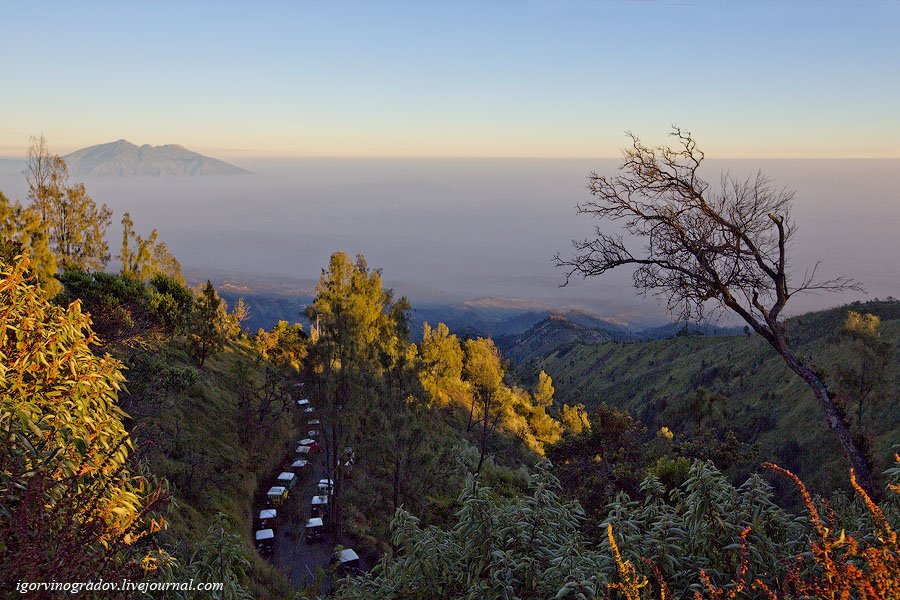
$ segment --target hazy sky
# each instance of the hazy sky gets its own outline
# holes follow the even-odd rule
[[[673,121],[693,131],[708,154],[723,157],[900,157],[900,2],[809,2],[597,1],[579,0],[443,2],[219,2],[3,2],[0,42],[0,156],[22,155],[29,134],[45,132],[54,150],[64,152],[125,137],[134,143],[176,143],[226,159],[261,156],[616,156],[627,128],[657,142]]]

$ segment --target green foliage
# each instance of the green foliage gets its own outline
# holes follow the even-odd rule
[[[83,184],[76,184],[50,197],[51,219],[48,231],[52,249],[58,258],[59,264],[63,270],[69,269],[102,270],[110,259],[109,248],[104,236],[111,221],[112,212],[106,205],[98,206],[87,194]]]
[[[670,493],[652,475],[639,484],[645,500],[633,500],[623,492],[608,506],[599,542],[583,537],[584,513],[578,504],[564,500],[558,483],[545,464],[538,467],[525,494],[510,499],[498,496],[469,478],[464,487],[455,521],[448,527],[425,526],[405,510],[398,511],[392,524],[392,541],[397,552],[386,555],[375,569],[363,576],[342,582],[335,593],[337,599],[374,598],[410,599],[440,597],[449,599],[490,598],[516,599],[621,597],[630,599],[706,597],[718,598],[887,597],[891,595],[841,595],[846,590],[896,590],[900,584],[900,555],[890,521],[897,518],[868,501],[857,486],[862,507],[851,522],[853,529],[838,533],[833,520],[841,516],[822,517],[803,486],[807,517],[791,514],[774,503],[772,487],[756,474],[736,488],[709,462],[694,461],[686,480]],[[770,590],[799,592],[781,596]]]
[[[193,303],[193,308],[190,320],[190,337],[189,346],[192,353],[202,369],[208,357],[220,351],[224,346],[227,340],[236,338],[241,332],[241,323],[247,318],[247,307],[239,298],[232,313],[228,312],[226,303],[220,298],[209,280],[203,287],[195,291],[196,297]]]
[[[121,262],[121,274],[146,280],[157,274],[164,275],[183,284],[184,282],[180,263],[169,251],[165,244],[157,241],[158,235],[157,229],[153,229],[149,237],[145,240],[134,231],[134,223],[127,211],[122,217],[123,239],[119,258]]]
[[[869,439],[865,408],[888,408],[884,405],[890,401],[889,373],[888,369],[893,349],[890,341],[881,335],[881,320],[877,315],[850,310],[847,314],[847,318],[837,332],[838,342],[843,351],[842,359],[832,366],[832,370],[840,404],[844,411],[852,413],[855,433],[858,439],[858,443],[868,450],[873,442]],[[896,403],[897,397],[892,400]]]
[[[233,526],[229,526],[224,514],[218,513],[209,526],[204,537],[198,542],[187,564],[177,563],[165,571],[163,580],[174,582],[182,582],[187,581],[224,583],[224,589],[220,592],[201,592],[179,591],[171,593],[170,597],[179,600],[192,600],[210,597],[223,600],[245,600],[253,598],[246,588],[247,571],[250,566],[248,549],[239,535],[233,533]]]
[[[545,355],[527,357],[517,370],[522,379],[535,378],[542,369],[552,375],[558,403],[584,402],[590,412],[598,397],[616,409],[628,411],[654,431],[664,426],[679,435],[679,444],[695,430],[698,418],[686,406],[701,386],[719,399],[720,412],[700,417],[718,443],[733,447],[734,467],[727,470],[739,479],[745,477],[750,466],[743,458],[758,445],[758,453],[750,462],[767,459],[791,468],[814,489],[824,492],[848,487],[841,449],[822,422],[805,420],[819,409],[803,382],[786,368],[759,336],[722,336],[688,337],[637,343],[581,343],[557,349]],[[842,332],[849,310],[879,316],[879,341],[889,344],[882,354],[886,359],[882,385],[876,385],[863,406],[863,420],[874,464],[882,471],[900,432],[900,411],[895,410],[900,388],[900,359],[897,341],[900,337],[900,301],[872,302],[808,314],[786,321],[787,332],[799,353],[811,357],[814,364],[842,366],[869,377],[878,373],[881,358],[869,360],[854,336]],[[835,368],[824,375],[836,392],[853,400],[860,396],[838,381],[839,369]],[[844,405],[852,417],[857,409],[852,400]],[[732,444],[728,431],[732,432],[738,444]]]
[[[595,408],[590,420],[591,428],[575,436],[566,436],[558,443],[548,448],[547,456],[552,461],[555,475],[562,481],[564,487],[582,503],[591,519],[592,534],[599,538],[603,533],[597,530],[607,503],[620,491],[637,494],[647,466],[651,464],[660,451],[645,440],[646,428],[628,414],[601,404]]]
[[[421,599],[437,597],[449,598],[551,598],[565,590],[600,590],[605,582],[597,566],[604,561],[599,554],[588,549],[577,531],[583,515],[578,505],[561,500],[559,484],[543,467],[530,480],[528,494],[511,499],[496,496],[489,488],[477,485],[470,477],[464,485],[455,522],[449,529],[421,525],[419,520],[404,510],[399,510],[392,524],[392,542],[398,554],[386,556],[372,574],[339,585],[335,595],[338,599],[373,598]]]
[[[0,262],[12,263],[15,257],[20,254],[26,254],[29,258],[30,268],[37,278],[45,297],[51,298],[62,289],[54,277],[57,270],[57,259],[50,249],[46,224],[41,221],[40,215],[37,211],[18,202],[13,203],[0,192],[0,243],[16,243],[15,252],[10,245],[0,258]]]
[[[445,406],[454,401],[461,404],[469,388],[462,383],[463,355],[462,347],[457,336],[450,333],[448,327],[441,322],[434,329],[426,322],[423,327],[423,339],[418,348],[421,362],[422,383],[431,398],[440,405]]]
[[[99,356],[93,352],[96,341],[89,319],[76,301],[65,309],[51,304],[27,277],[28,259],[0,266],[0,437],[0,530],[0,564],[5,565],[3,579],[15,575],[26,580],[52,572],[57,576],[94,576],[142,559],[131,545],[148,533],[161,527],[146,514],[161,496],[161,490],[154,490],[150,480],[136,474],[128,463],[132,442],[122,422],[127,417],[117,403],[124,381],[120,363],[108,355]],[[8,573],[10,566],[20,572]],[[79,556],[70,555],[75,547]]]
[[[64,289],[55,302],[65,305],[77,299],[91,316],[95,331],[106,342],[119,346],[141,346],[148,338],[179,333],[186,323],[191,311],[192,297],[189,290],[178,282],[160,274],[155,275],[148,284],[129,276],[100,272],[90,273],[78,270],[68,270],[58,277]]]
[[[318,294],[308,314],[316,327],[311,334],[304,363],[307,389],[325,425],[323,436],[329,472],[335,483],[330,507],[336,531],[347,530],[355,535],[355,546],[379,552],[387,549],[389,518],[400,505],[414,511],[428,522],[445,522],[456,503],[456,490],[466,469],[476,471],[481,463],[482,478],[500,482],[509,470],[491,460],[489,454],[516,443],[507,436],[487,437],[482,427],[484,408],[477,405],[475,389],[490,393],[488,433],[500,419],[506,432],[534,441],[536,434],[551,439],[555,424],[524,390],[503,385],[501,359],[491,340],[469,341],[466,355],[459,341],[443,324],[427,329],[422,343],[418,348],[408,340],[408,303],[403,299],[394,301],[390,292],[382,288],[380,272],[371,270],[361,256],[354,263],[344,253],[335,253],[318,283]],[[353,446],[357,462],[349,472],[339,457],[346,446]],[[265,336],[256,339],[265,348],[271,341]],[[513,491],[516,485],[504,483],[500,487]],[[536,413],[543,413],[547,422],[542,422]]]
[[[555,390],[552,383],[552,379],[545,371],[541,371],[538,375],[538,380],[534,394],[534,400],[536,405],[547,408],[553,405],[553,398]]]
[[[149,279],[150,292],[149,307],[153,314],[173,332],[182,332],[188,324],[194,299],[192,293],[179,279],[170,277],[162,273],[156,273]]]
[[[801,520],[780,508],[773,502],[773,488],[758,475],[753,475],[737,489],[709,462],[696,461],[690,469],[686,480],[669,495],[657,479],[652,476],[640,484],[645,500],[632,500],[628,494],[621,494],[607,507],[608,515],[606,521],[618,533],[625,556],[634,560],[644,557],[654,563],[673,590],[699,591],[699,569],[703,570],[716,581],[728,580],[738,570],[740,558],[738,551],[742,532],[746,526],[752,527],[749,542],[754,550],[750,553],[749,574],[772,584],[787,574],[788,566],[783,558],[801,553],[806,545],[806,526]]]
[[[343,252],[333,254],[317,285],[317,296],[309,311],[317,325],[312,337],[306,367],[307,382],[326,427],[323,436],[329,473],[335,484],[329,506],[334,530],[342,533],[345,512],[359,534],[383,533],[387,517],[400,503],[418,501],[424,476],[422,469],[431,459],[428,443],[427,420],[422,417],[424,394],[418,378],[416,349],[408,340],[407,314],[409,306],[404,298],[394,301],[391,292],[383,289],[379,271],[369,269],[364,257],[358,256],[354,262]],[[345,511],[345,461],[341,458],[347,446],[353,448],[365,478],[366,496]]]
[[[298,371],[301,367],[301,362],[305,357],[307,353],[308,337],[299,323],[289,325],[287,321],[279,321],[271,331],[260,329],[254,339],[257,349],[262,357],[274,363],[290,365],[294,369]]]
[[[505,369],[498,349],[491,339],[478,338],[465,340],[464,383],[471,393],[462,398],[469,411],[469,422],[466,428],[481,427],[480,444],[483,456],[491,432],[499,428],[518,437],[537,454],[543,455],[545,444],[554,443],[561,435],[562,429],[558,422],[548,415],[546,410],[553,403],[553,388],[551,379],[544,373],[538,377],[537,389],[534,396],[521,388],[504,384]]]
[[[490,338],[478,338],[476,339],[466,339],[465,344],[465,352],[464,375],[474,388],[477,395],[481,397],[496,393],[499,389],[505,372],[503,368],[499,350]]]
[[[120,394],[120,405],[128,411],[139,458],[150,466],[153,473],[171,482],[175,501],[167,517],[170,527],[156,536],[185,569],[217,512],[225,512],[229,518],[222,522],[229,532],[242,536],[252,525],[251,503],[257,491],[257,478],[265,478],[283,459],[292,436],[290,419],[279,416],[274,399],[266,395],[273,381],[282,389],[280,365],[262,358],[248,343],[227,340],[221,352],[207,358],[202,372],[184,351],[185,341],[181,334],[188,325],[194,300],[191,291],[177,281],[157,273],[147,283],[119,274],[67,271],[61,278],[67,285],[62,301],[78,299],[94,316],[95,323],[103,328],[104,347],[128,363],[129,391]],[[285,579],[251,551],[247,585],[255,597],[283,597],[289,587]],[[244,388],[254,391],[253,399],[241,394]],[[235,375],[240,365],[244,368],[240,381]],[[252,409],[253,422],[246,415]]]
[[[589,418],[586,410],[584,404],[580,403],[571,406],[567,404],[563,404],[559,412],[559,419],[564,431],[572,435],[578,435],[587,430],[589,431],[591,427]]]
[[[68,169],[64,161],[57,155],[51,155],[43,136],[36,139],[32,138],[29,146],[26,173],[32,207],[46,226],[50,246],[61,269],[100,270],[106,265],[110,257],[108,245],[105,239],[105,233],[111,221],[112,212],[106,205],[98,206],[87,194],[83,183],[68,184]]]
[[[230,533],[238,536],[250,565],[246,567],[247,579],[239,582],[256,598],[285,598],[290,594],[289,582],[253,550],[247,534],[252,529],[254,500],[269,487],[271,474],[279,472],[297,434],[291,419],[273,413],[264,415],[263,423],[249,422],[246,411],[253,408],[255,418],[262,409],[259,405],[246,406],[241,386],[259,390],[266,385],[268,361],[257,361],[258,352],[247,340],[227,341],[222,351],[208,358],[203,369],[198,368],[195,360],[186,352],[182,338],[158,341],[144,352],[135,353],[129,357],[129,389],[122,399],[132,418],[135,440],[142,458],[157,476],[170,480],[173,493],[173,505],[166,517],[170,527],[160,534],[159,542],[186,567],[220,511],[227,517],[219,523]],[[215,560],[214,544],[206,544],[211,553],[205,560]]]

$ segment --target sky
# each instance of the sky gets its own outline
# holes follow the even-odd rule
[[[586,0],[410,2],[18,2],[0,1],[0,156],[22,156],[29,136],[43,132],[58,153],[124,138],[139,144],[176,143],[219,158],[288,157],[616,157],[628,129],[656,143],[674,122],[692,131],[709,156],[744,158],[900,158],[900,1],[888,0],[867,2],[593,1]]]

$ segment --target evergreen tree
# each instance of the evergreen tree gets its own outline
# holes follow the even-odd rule
[[[323,437],[330,476],[334,481],[330,510],[335,535],[340,536],[343,526],[342,506],[344,491],[344,452],[349,442],[356,439],[362,418],[379,401],[375,396],[383,382],[384,356],[396,355],[399,349],[397,335],[400,328],[390,292],[383,290],[379,271],[369,269],[364,257],[358,255],[354,263],[344,252],[336,252],[331,257],[328,268],[324,270],[317,285],[315,302],[309,307],[309,318],[318,325],[307,361],[308,374],[323,416]]]
[[[68,185],[68,169],[61,157],[50,154],[45,137],[32,138],[28,151],[26,174],[32,207],[40,216],[41,222],[46,225],[50,248],[55,253],[59,267],[63,269],[100,270],[106,265],[110,257],[108,245],[105,239],[105,233],[111,221],[112,211],[105,205],[98,206],[87,194],[83,184]]]
[[[191,324],[190,345],[192,353],[202,369],[207,358],[223,348],[226,340],[227,311],[224,301],[219,297],[209,279],[199,293],[193,305]]]
[[[509,400],[508,391],[502,388],[502,380],[504,373],[499,352],[492,340],[483,338],[466,340],[464,373],[467,379],[471,383],[474,394],[469,416],[468,428],[479,425],[481,429],[479,445],[479,462],[474,472],[476,476],[480,471],[484,462],[489,436],[496,428],[503,413],[504,400]]]
[[[582,431],[590,431],[591,427],[590,421],[586,410],[584,404],[579,403],[571,406],[567,404],[563,404],[559,414],[560,421],[565,431],[576,436],[582,433]]]
[[[846,355],[841,362],[834,365],[837,392],[845,411],[851,409],[854,417],[857,442],[868,453],[871,446],[865,416],[865,407],[883,402],[887,399],[889,387],[887,369],[891,357],[892,345],[881,334],[881,319],[875,314],[864,314],[851,310],[837,333]]]
[[[389,514],[401,505],[423,507],[428,488],[434,486],[431,469],[437,464],[434,437],[436,422],[420,377],[422,368],[417,346],[409,342],[409,305],[405,298],[394,300],[391,291],[383,289],[379,271],[369,269],[365,259],[359,255],[354,262],[344,253],[335,253],[319,282],[316,300],[309,310],[310,321],[318,324],[318,334],[313,334],[307,361],[309,388],[322,415],[324,441],[329,475],[335,481],[329,508],[335,535],[339,536],[344,526],[344,514],[348,501],[357,490],[363,495],[353,508],[363,512],[377,528],[385,525]],[[354,488],[347,488],[345,448],[353,446],[360,477],[354,477]]]
[[[536,405],[546,408],[552,407],[553,397],[555,390],[552,383],[552,378],[545,372],[542,369],[539,374],[534,397]]]
[[[183,283],[183,277],[180,263],[171,254],[165,244],[157,241],[158,237],[157,229],[153,229],[149,237],[144,239],[134,231],[134,224],[130,215],[127,211],[122,218],[122,244],[119,257],[122,274],[144,280],[150,279],[154,274],[160,273]]]
[[[441,322],[434,329],[426,322],[423,327],[423,337],[419,350],[422,383],[432,400],[441,406],[446,405],[452,400],[463,403],[470,394],[468,387],[462,379],[463,363],[463,349],[457,336],[450,333],[448,327]]]

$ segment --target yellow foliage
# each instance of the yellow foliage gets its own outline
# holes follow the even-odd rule
[[[845,331],[850,333],[869,337],[873,337],[877,335],[880,324],[880,318],[876,315],[867,313],[863,314],[850,310],[843,326]]]
[[[93,337],[89,316],[81,312],[80,302],[74,302],[65,309],[51,304],[28,278],[29,260],[24,257],[0,269],[0,429],[3,437],[0,458],[6,467],[0,478],[0,508],[8,510],[18,504],[31,476],[39,475],[58,483],[57,488],[48,489],[48,502],[52,503],[63,495],[90,489],[102,490],[80,516],[86,520],[102,514],[108,526],[98,543],[105,544],[110,538],[130,533],[133,540],[138,536],[137,525],[147,492],[142,479],[131,474],[127,463],[131,442],[122,421],[126,416],[118,405],[118,393],[125,380],[120,363],[108,355],[98,356],[92,350]],[[75,487],[62,488],[60,482],[66,480],[70,486],[74,476]]]
[[[591,431],[591,425],[585,405],[580,403],[571,406],[567,404],[563,404],[560,413],[560,421],[565,430],[574,435],[578,435],[585,431]]]
[[[648,579],[637,573],[633,565],[628,560],[623,560],[613,535],[612,524],[607,524],[607,535],[616,565],[618,577],[618,582],[611,583],[607,584],[610,589],[618,589],[624,596],[628,600],[641,600],[641,589],[648,585]]]

